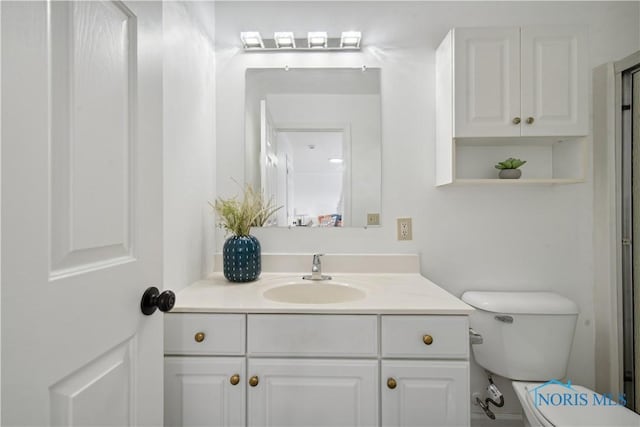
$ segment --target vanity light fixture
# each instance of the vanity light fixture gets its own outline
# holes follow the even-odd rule
[[[296,48],[294,34],[291,32],[274,32],[274,38],[275,44],[277,48]]]
[[[250,32],[241,32],[240,36],[245,52],[280,52],[284,51],[293,52],[325,51],[329,52],[352,51],[360,50],[362,37],[362,33],[358,31],[346,31],[332,37],[325,31],[307,32],[305,41],[304,36],[296,38],[295,32],[285,31],[277,31],[273,33],[273,38],[269,38],[263,39],[258,31],[252,31]]]
[[[341,48],[359,48],[360,44],[361,36],[361,32],[357,31],[349,31],[345,32],[342,32],[341,36],[340,45]]]
[[[259,32],[241,32],[240,36],[245,49],[253,49],[264,48],[264,44],[261,37]]]
[[[328,37],[326,32],[308,32],[308,47],[313,49],[320,48],[327,48]]]

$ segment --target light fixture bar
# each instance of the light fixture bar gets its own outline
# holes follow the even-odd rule
[[[245,49],[255,49],[264,48],[264,44],[259,32],[241,32],[240,37],[242,42]]]
[[[292,49],[296,47],[294,35],[292,32],[274,32],[274,38],[275,44],[277,48],[290,48]]]
[[[264,52],[291,51],[295,52],[312,51],[351,51],[360,50],[361,46],[361,40],[362,34],[358,31],[350,31],[342,32],[340,37],[329,37],[325,31],[308,32],[305,38],[296,38],[294,32],[284,32],[278,31],[273,33],[273,38],[263,39],[258,31],[251,31],[240,33],[242,44],[245,52]]]
[[[359,48],[361,39],[361,32],[357,31],[348,31],[346,32],[342,32],[341,36],[340,45],[341,48]]]
[[[327,48],[328,37],[326,32],[308,32],[308,47],[314,49],[318,49]]]

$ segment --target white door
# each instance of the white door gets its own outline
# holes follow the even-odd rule
[[[519,118],[520,114],[520,28],[505,27],[507,28],[455,28],[454,33],[455,94],[454,137],[520,136]]]
[[[162,425],[162,382],[162,315],[144,316],[140,309],[141,294],[149,285],[161,285],[162,51],[162,3],[152,2],[1,2],[2,73],[2,424],[91,426]]]
[[[382,393],[382,426],[385,427],[468,426],[470,422],[469,397],[469,362],[443,361],[389,361],[383,360],[381,369]]]
[[[288,427],[376,426],[378,422],[378,365],[377,360],[315,360],[293,359],[249,359],[247,373],[249,377],[248,400],[248,426]]]
[[[535,26],[522,28],[522,136],[588,135],[588,85],[587,40],[586,29],[581,26]]]
[[[175,357],[167,356],[165,360],[165,396],[164,401],[165,425],[177,427],[197,426],[220,427],[245,426],[245,397],[246,385],[244,357]]]

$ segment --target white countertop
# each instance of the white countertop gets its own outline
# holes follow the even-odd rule
[[[263,293],[267,290],[291,281],[300,281],[301,277],[309,272],[291,273],[263,273],[257,281],[246,283],[232,283],[227,281],[221,273],[215,273],[207,279],[196,282],[177,293],[175,306],[171,312],[240,313],[321,313],[344,314],[417,314],[469,315],[474,309],[421,275],[416,273],[383,273],[369,274],[347,273],[332,274],[332,282],[344,283],[367,292],[363,299],[349,302],[324,304],[299,304],[276,302],[263,297]],[[307,286],[314,286],[315,282],[309,282]]]

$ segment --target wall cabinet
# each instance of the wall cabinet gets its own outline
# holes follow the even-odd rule
[[[469,178],[468,164],[457,160],[458,149],[471,145],[476,148],[514,145],[515,150],[542,147],[552,158],[555,153],[553,143],[578,139],[588,134],[588,70],[586,29],[579,26],[534,26],[530,27],[484,28],[455,28],[448,33],[436,52],[436,186],[462,180],[477,180],[498,178],[493,164],[505,159],[496,156],[484,170],[492,173]],[[533,170],[528,180],[542,180],[550,182],[578,182],[584,179],[584,169],[563,170],[554,176],[551,164],[536,160],[529,163],[523,173]],[[581,161],[584,153],[582,143],[570,154]]]
[[[414,315],[230,314],[193,314],[176,313],[165,315],[165,425],[170,426],[347,426],[462,426],[470,424],[468,321],[466,316]]]

